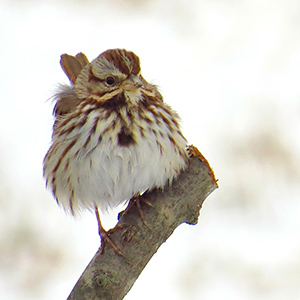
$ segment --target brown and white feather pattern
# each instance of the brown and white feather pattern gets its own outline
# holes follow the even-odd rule
[[[186,141],[180,130],[178,115],[172,108],[163,102],[160,94],[154,85],[149,84],[141,77],[138,57],[134,53],[124,50],[117,49],[106,51],[85,67],[77,78],[74,86],[63,86],[57,95],[56,118],[52,140],[52,144],[44,160],[44,176],[58,203],[68,212],[74,214],[84,209],[93,210],[95,204],[102,210],[117,206],[139,193],[156,188],[162,188],[173,180],[187,165]],[[110,87],[104,80],[109,76],[113,77],[116,83]],[[73,101],[64,100],[66,95]]]

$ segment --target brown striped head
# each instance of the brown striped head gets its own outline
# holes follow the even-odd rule
[[[116,67],[124,74],[128,75],[128,76],[132,74],[138,76],[140,72],[140,64],[139,57],[132,52],[124,49],[111,49],[102,53],[97,59],[99,58],[101,59],[105,58],[106,60],[110,62]]]
[[[139,57],[132,52],[122,49],[111,49],[104,52],[91,62],[84,67],[74,83],[76,96],[81,100],[90,98],[99,104],[96,106],[111,107],[110,103],[113,102],[113,108],[122,105],[138,105],[140,101],[151,98],[161,101],[162,100],[161,96],[154,85],[148,83],[141,75]],[[116,103],[117,98],[120,104]]]

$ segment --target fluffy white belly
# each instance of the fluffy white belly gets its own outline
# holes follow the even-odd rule
[[[45,159],[45,176],[47,180],[47,186],[51,188],[59,204],[68,212],[73,214],[85,209],[93,210],[95,204],[102,210],[106,210],[110,207],[114,207],[128,200],[133,196],[148,189],[159,188],[172,181],[186,165],[187,161],[186,146],[186,141],[178,130],[171,133],[169,129],[159,124],[154,124],[141,134],[133,124],[131,129],[134,134],[135,143],[125,146],[119,146],[117,139],[117,133],[122,129],[120,124],[115,125],[113,131],[103,130],[104,126],[98,126],[94,133],[89,140],[88,145],[83,144],[87,142],[79,137],[86,136],[93,123],[92,115],[84,128],[66,136],[54,137],[54,142]],[[68,147],[68,153],[59,160]]]

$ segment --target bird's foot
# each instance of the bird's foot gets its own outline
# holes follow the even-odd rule
[[[145,195],[139,196],[141,195],[139,195],[131,198],[128,205],[124,211],[123,211],[119,214],[119,218],[127,213],[133,205],[136,205],[137,208],[140,216],[140,218],[143,224],[146,225],[145,218],[143,211],[141,207],[141,202],[142,202],[151,207],[153,207],[153,205],[146,199]]]
[[[102,225],[99,213],[98,208],[95,204],[95,212],[98,224],[98,230],[101,241],[101,245],[99,250],[101,255],[102,254],[104,253],[104,248],[106,243],[109,243],[114,250],[117,255],[122,256],[123,256],[122,252],[119,249],[111,239],[109,236],[111,234],[118,228],[122,226],[121,225],[117,225],[113,228],[108,231],[105,230]]]
[[[105,253],[104,252],[104,248],[106,243],[110,244],[110,245],[114,250],[117,255],[122,256],[124,255],[111,239],[109,236],[113,233],[116,229],[121,227],[120,225],[116,225],[116,226],[108,231],[107,231],[102,227],[103,226],[99,227],[99,235],[101,240],[100,253],[101,254]]]

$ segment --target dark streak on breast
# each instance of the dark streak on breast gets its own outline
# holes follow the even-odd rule
[[[89,135],[84,144],[82,147],[82,148],[86,148],[88,145],[91,139],[91,135]]]
[[[53,168],[52,173],[55,174],[59,167],[62,161],[67,154],[74,145],[75,145],[77,141],[75,138],[64,150],[61,154],[61,155],[55,167]]]
[[[123,127],[118,135],[118,143],[120,146],[124,146],[127,147],[132,144],[135,144],[135,141],[132,135],[132,134],[127,128]]]

